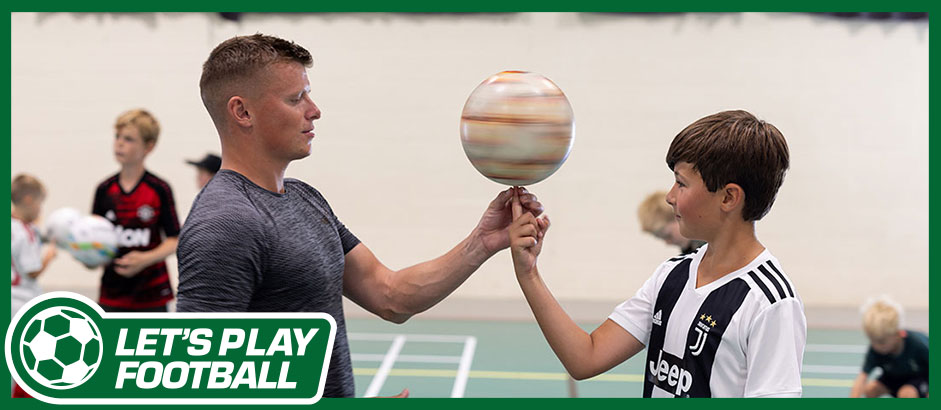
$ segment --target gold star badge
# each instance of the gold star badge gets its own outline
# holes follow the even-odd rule
[[[716,326],[717,322],[716,321],[712,321],[711,324],[712,327]]]
[[[702,314],[700,317],[701,320],[704,320],[706,316],[705,314]]]
[[[712,321],[712,319],[711,315],[709,316],[707,316],[705,320],[708,322],[708,321]]]

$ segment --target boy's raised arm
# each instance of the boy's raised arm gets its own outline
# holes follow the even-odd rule
[[[543,281],[539,274],[536,261],[541,249],[543,240],[550,224],[548,217],[544,216],[537,218],[530,213],[523,213],[517,195],[513,194],[512,207],[514,220],[509,229],[511,251],[517,278],[521,288],[547,341],[566,369],[573,378],[581,380],[595,376],[626,360],[643,349],[644,345],[619,325],[610,320],[604,322],[590,334],[580,328],[562,308]]]

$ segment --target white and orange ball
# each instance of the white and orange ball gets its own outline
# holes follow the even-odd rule
[[[103,217],[96,215],[86,215],[75,221],[70,228],[70,241],[66,246],[67,251],[77,260],[88,266],[99,266],[110,262],[116,254],[118,249],[118,236],[112,223]]]
[[[475,168],[486,177],[498,183],[514,186],[530,185],[543,180],[555,172],[567,159],[574,141],[575,124],[573,111],[568,100],[559,87],[547,78],[535,73],[519,71],[504,71],[489,77],[473,91],[466,102],[462,113],[460,134],[465,153]]]
[[[45,239],[55,244],[61,248],[65,248],[72,241],[71,236],[71,227],[76,221],[82,218],[82,213],[76,209],[67,207],[58,209],[50,214],[46,219],[44,235]]]

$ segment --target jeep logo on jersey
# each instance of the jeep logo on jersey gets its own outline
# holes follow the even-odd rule
[[[118,247],[144,247],[149,245],[151,233],[149,228],[140,228],[134,229],[128,228],[124,228],[120,226],[116,226],[115,231],[118,237]]]
[[[698,335],[696,342],[688,347],[693,356],[698,356],[702,351],[709,333],[711,329],[717,325],[717,323],[711,315],[703,314],[699,317],[699,320],[694,328]]]
[[[672,393],[676,396],[683,397],[689,390],[693,381],[693,375],[682,367],[682,360],[660,349],[657,362],[649,361],[649,371],[648,380],[653,384],[662,389]]]
[[[137,215],[140,220],[145,223],[150,221],[154,217],[155,213],[154,209],[148,205],[144,205],[139,207],[137,211]]]

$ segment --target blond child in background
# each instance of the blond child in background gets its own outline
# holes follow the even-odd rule
[[[56,246],[47,246],[43,253],[40,235],[34,223],[38,218],[41,212],[41,207],[46,195],[44,187],[38,179],[30,175],[20,174],[13,179],[11,185],[11,296],[12,302],[11,317],[24,305],[30,300],[42,293],[37,279],[56,255]]]
[[[120,167],[119,172],[106,179],[97,186],[91,213],[104,217],[113,223],[118,233],[118,251],[115,259],[105,267],[101,280],[99,304],[107,312],[166,312],[173,295],[165,259],[175,252],[180,226],[170,185],[146,169],[144,162],[156,145],[160,130],[159,124],[152,114],[142,109],[135,109],[123,113],[115,120],[113,150],[114,156]]]
[[[887,297],[881,297],[865,305],[863,309],[863,329],[871,343],[865,358],[862,370],[855,381],[849,397],[878,397],[888,394],[894,397],[909,398],[928,398],[929,348],[929,338],[924,333],[900,328],[904,311],[901,306]],[[870,381],[869,375],[878,368],[882,374]]]
[[[706,243],[704,241],[688,239],[681,234],[672,207],[666,202],[667,191],[656,191],[647,196],[638,207],[637,214],[642,230],[670,245],[679,247],[681,255],[691,253]]]
[[[56,255],[56,248],[50,244],[43,253],[40,235],[34,223],[38,219],[46,193],[42,183],[35,177],[25,174],[19,174],[11,181],[11,288],[11,318],[28,302],[42,293],[37,279]],[[11,380],[13,398],[26,398],[30,397],[21,387]]]

